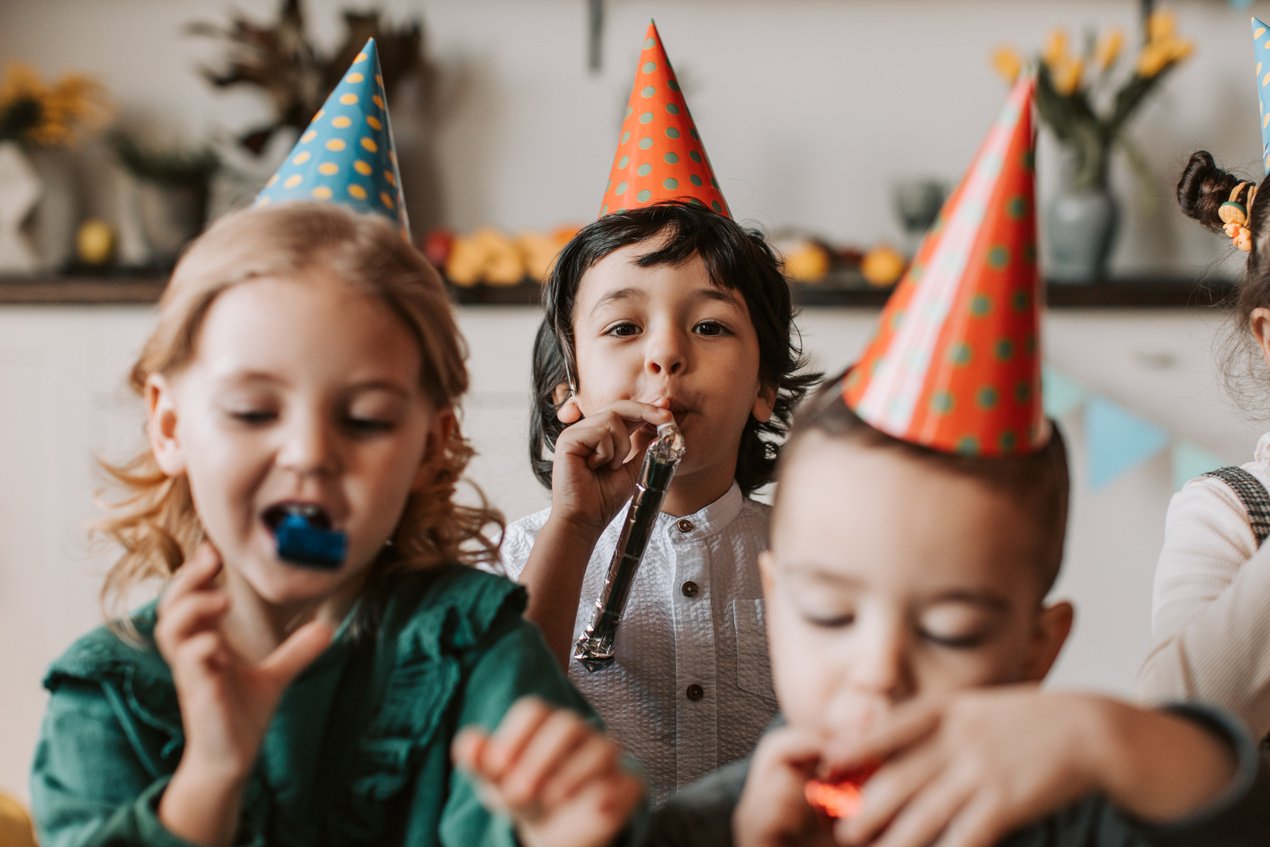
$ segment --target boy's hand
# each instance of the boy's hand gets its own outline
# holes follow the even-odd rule
[[[182,764],[197,763],[202,771],[230,779],[242,779],[250,771],[281,695],[293,679],[327,647],[332,634],[331,626],[313,621],[299,628],[258,665],[246,661],[233,650],[219,628],[229,608],[229,598],[213,583],[222,565],[211,544],[204,544],[173,576],[159,603],[155,639],[160,651],[171,668],[179,700],[186,740]]]
[[[1164,822],[1192,813],[1222,790],[1233,776],[1232,756],[1221,741],[1190,720],[1097,696],[1042,692],[1030,685],[969,691],[936,701],[905,705],[851,748],[835,761],[848,766],[872,759],[886,762],[865,786],[859,813],[838,823],[835,831],[841,844],[880,847],[988,847],[1019,826],[1041,819],[1087,794],[1099,792],[1130,816]]]
[[[774,847],[791,844],[808,845],[833,845],[829,824],[806,803],[805,785],[816,773],[824,746],[824,738],[786,725],[766,734],[754,752],[745,786],[733,816],[733,837],[737,847]]]
[[[465,728],[455,737],[452,747],[454,762],[477,777],[486,805],[511,816],[522,842],[530,847],[599,847],[610,843],[623,828],[644,792],[641,781],[622,767],[616,743],[572,711],[553,707],[531,696],[516,701],[492,736],[474,728]]]
[[[660,406],[629,400],[616,401],[584,418],[573,400],[567,400],[557,413],[560,420],[568,425],[557,438],[553,459],[552,486],[552,519],[567,522],[598,537],[632,493],[640,467],[638,460],[655,436],[656,425],[673,421],[672,413]]]

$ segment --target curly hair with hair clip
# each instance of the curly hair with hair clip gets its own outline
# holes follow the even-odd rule
[[[693,203],[672,201],[606,215],[582,229],[559,254],[544,287],[545,316],[534,340],[532,402],[528,450],[534,475],[547,489],[551,486],[552,465],[551,452],[564,426],[557,417],[560,385],[573,385],[576,372],[573,314],[579,286],[587,271],[611,253],[628,245],[648,243],[650,249],[636,260],[638,267],[676,266],[700,255],[713,285],[741,293],[759,342],[759,382],[776,393],[771,419],[762,423],[751,416],[742,433],[734,478],[746,495],[772,481],[780,445],[799,401],[822,375],[804,370],[808,363],[796,328],[789,287],[776,256],[761,233]]]
[[[456,410],[468,386],[467,352],[443,284],[435,271],[386,219],[323,203],[290,203],[238,211],[223,217],[184,251],[160,302],[158,321],[129,375],[130,388],[144,398],[151,376],[177,375],[196,358],[199,329],[214,300],[229,288],[261,277],[300,277],[319,270],[368,295],[376,297],[409,328],[422,353],[421,387],[434,408]],[[150,579],[167,579],[188,559],[205,536],[185,477],[166,476],[148,449],[120,464],[99,460],[107,475],[126,492],[118,500],[103,505],[111,512],[94,526],[99,534],[117,543],[123,551],[106,576],[100,599],[107,619],[128,627],[120,607],[133,587]],[[503,518],[473,482],[476,505],[456,503],[456,489],[474,452],[456,417],[447,442],[433,446],[434,479],[409,497],[392,538],[391,555],[381,555],[371,572],[372,580],[403,570],[422,570],[448,561],[471,565],[496,562]]]
[[[1257,308],[1270,308],[1270,216],[1256,198],[1256,183],[1229,172],[1217,165],[1209,151],[1200,150],[1192,154],[1179,179],[1176,191],[1177,201],[1182,212],[1208,229],[1218,232],[1228,230],[1231,206],[1237,206],[1236,215],[1241,211],[1248,253],[1245,276],[1232,296],[1233,312],[1220,363],[1225,384],[1232,397],[1250,414],[1270,415],[1270,386],[1263,353],[1251,331],[1251,317]]]

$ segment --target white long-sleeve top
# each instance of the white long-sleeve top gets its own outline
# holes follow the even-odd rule
[[[615,662],[592,673],[570,658],[568,676],[602,717],[610,734],[643,764],[649,780],[651,799],[656,802],[721,765],[748,756],[778,709],[770,675],[757,556],[767,545],[770,506],[744,498],[735,482],[724,496],[694,514],[681,517],[660,514],[632,584],[617,636]],[[597,542],[587,567],[574,628],[575,639],[585,630],[602,587],[627,510],[624,506]],[[502,561],[509,575],[518,580],[533,544],[550,512],[546,509],[509,524],[502,545]]]
[[[1166,519],[1165,538],[1155,574],[1153,609],[1153,645],[1136,680],[1139,697],[1153,703],[1183,699],[1209,701],[1241,716],[1256,738],[1270,734],[1270,543],[1258,549],[1245,507],[1228,485],[1215,478],[1201,477],[1190,480],[1171,500]],[[1242,466],[1264,486],[1270,487],[1270,436],[1267,432],[1258,443],[1253,461]]]

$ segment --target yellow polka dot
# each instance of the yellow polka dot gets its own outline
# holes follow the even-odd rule
[[[367,54],[363,51],[358,53],[355,59],[355,63],[361,62],[367,60]]]
[[[302,182],[303,176],[296,174],[287,178],[284,183],[284,186],[288,188],[294,188]]]
[[[312,130],[308,130],[301,138],[301,143],[308,143],[316,137],[317,133]]]
[[[350,83],[358,83],[363,82],[365,78],[363,74],[355,72],[352,72],[346,77],[346,81]]]
[[[1265,27],[1258,27],[1254,34],[1254,39],[1259,39],[1263,35],[1264,35],[1266,31]]]
[[[366,119],[369,126],[376,130],[382,130],[382,123],[379,119],[372,115],[368,115]]]
[[[326,186],[320,186],[312,190],[312,196],[317,199],[326,200],[331,198],[332,192],[330,188]]]
[[[375,79],[380,88],[383,88],[384,84],[383,80],[382,75],[376,74]]]
[[[374,140],[368,137],[361,138],[361,146],[369,152],[378,152],[378,146]]]
[[[341,139],[331,139],[326,142],[326,149],[333,151],[343,151],[346,147],[346,143]]]
[[[389,185],[396,186],[396,179],[395,174],[391,171],[385,171],[384,176]]]
[[[1267,170],[1270,170],[1270,156],[1267,156],[1265,166]]]
[[[352,93],[346,93],[340,96],[340,103],[347,105],[352,105],[357,103],[358,99],[357,95]]]
[[[1263,128],[1270,128],[1270,115],[1266,115],[1263,119]]]
[[[355,184],[348,185],[348,192],[353,198],[364,200],[367,196],[367,192],[362,186]]]
[[[338,166],[332,162],[324,162],[318,168],[319,172],[324,175],[335,175],[338,171]]]
[[[351,126],[352,120],[346,116],[340,116],[333,119],[332,124],[335,128],[346,128]]]
[[[1270,73],[1267,73],[1262,79],[1261,84],[1263,87],[1270,83]]]
[[[294,164],[299,165],[303,164],[311,158],[311,154],[307,151],[301,151],[292,160]]]
[[[373,95],[372,99],[375,105],[382,109],[384,108],[384,102],[382,98],[377,94]]]
[[[394,209],[394,203],[392,197],[385,192],[381,192],[379,196],[382,204],[389,209]]]
[[[366,175],[370,175],[373,170],[369,163],[362,160],[357,160],[354,164],[354,168],[359,174]]]
[[[320,120],[324,116],[325,112],[324,109],[319,109],[317,113],[314,116],[313,120],[316,121]]]
[[[271,187],[276,184],[279,178],[277,174],[273,174],[275,175],[271,176],[266,185],[266,187]]]

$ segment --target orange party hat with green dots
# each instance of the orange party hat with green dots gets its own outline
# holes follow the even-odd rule
[[[879,332],[843,382],[844,402],[872,427],[902,440],[944,452],[999,457],[1033,452],[1045,444],[1050,434],[1043,412],[1040,377],[1039,310],[1043,293],[1037,267],[1031,106],[1034,82],[1028,78],[1018,83],[961,184],[951,196],[883,312]]]
[[[671,200],[680,200],[698,203],[727,217],[731,216],[655,25],[650,22],[639,59],[634,82],[623,120],[619,142],[599,216]]]
[[[255,200],[257,205],[298,200],[314,200],[335,202],[388,217],[406,234],[409,227],[376,45],[373,38],[368,41],[280,167]]]

